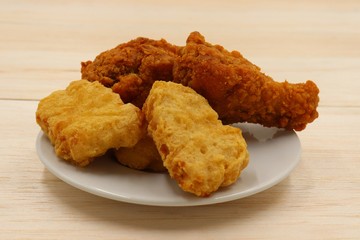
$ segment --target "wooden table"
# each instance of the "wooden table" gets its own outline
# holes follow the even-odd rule
[[[209,239],[360,239],[360,1],[348,1],[309,0],[303,1],[197,1],[187,0],[176,3],[168,1],[76,1],[31,1],[9,0],[0,2],[0,129],[1,133],[0,146],[0,239]],[[35,121],[35,112],[39,100],[55,90],[65,88],[70,81],[80,78],[80,62],[93,59],[99,53],[136,37],[143,36],[156,39],[163,38],[175,44],[184,45],[187,35],[194,30],[200,31],[211,43],[218,43],[230,50],[236,49],[277,81],[303,82],[308,79],[314,80],[320,88],[319,118],[298,134],[302,145],[301,162],[288,178],[270,189],[249,197],[221,204],[186,208],[144,206],[119,202],[95,196],[72,187],[52,175],[40,162],[35,149],[35,139],[40,130]]]

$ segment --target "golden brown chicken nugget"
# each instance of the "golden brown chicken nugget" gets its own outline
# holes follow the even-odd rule
[[[132,147],[141,139],[144,134],[144,119],[140,109],[131,104],[124,104],[118,95],[102,85],[98,82],[91,83],[85,80],[73,81],[65,90],[56,91],[43,99],[39,103],[36,114],[36,121],[49,138],[55,148],[55,151],[58,156],[76,165],[85,166],[91,162],[95,157],[105,154],[108,149],[123,147]]]
[[[175,179],[180,187],[185,191],[190,192],[198,196],[208,196],[220,187],[227,186],[235,182],[239,178],[241,171],[248,165],[248,155],[247,146],[240,129],[230,126],[224,126],[218,119],[217,113],[211,108],[206,99],[201,96],[190,88],[175,83],[156,81],[153,86],[143,108],[143,111],[148,122],[148,132],[151,135],[164,162],[164,166],[168,169],[170,176]]]
[[[166,168],[163,166],[163,162],[153,140],[150,136],[146,136],[140,140],[134,147],[124,147],[114,150],[115,157],[120,163],[133,169],[142,170],[146,170],[154,172],[165,172]]]

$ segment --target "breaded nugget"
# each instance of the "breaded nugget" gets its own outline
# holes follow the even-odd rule
[[[229,126],[224,126],[218,119],[217,113],[211,108],[206,99],[201,96],[190,88],[175,83],[169,82],[156,81],[153,86],[143,108],[143,112],[148,122],[148,131],[155,143],[164,163],[171,177],[175,179],[180,187],[185,191],[190,192],[198,196],[208,196],[220,187],[227,186],[235,182],[239,178],[241,171],[248,165],[248,155],[247,146],[240,129]]]
[[[179,52],[180,57],[174,62],[173,81],[191,87],[206,98],[224,123],[230,123],[243,122],[258,123],[268,127],[275,127],[284,128],[290,130],[303,130],[307,124],[315,120],[318,116],[317,108],[319,100],[319,90],[315,83],[309,80],[305,83],[293,84],[286,82],[276,82],[270,77],[261,72],[260,68],[253,64],[236,51],[229,52],[220,45],[213,45],[206,42],[204,37],[199,32],[192,32],[188,38],[186,46]]]
[[[135,146],[130,148],[124,147],[114,150],[115,157],[120,163],[133,169],[142,170],[146,170],[154,172],[165,172],[166,168],[163,166],[163,162],[154,142],[150,136],[146,136],[140,140]]]
[[[56,91],[43,99],[39,103],[36,114],[36,121],[55,147],[55,151],[58,156],[78,166],[86,166],[96,157],[105,154],[108,149],[123,147],[132,147],[141,139],[144,134],[144,118],[140,109],[131,104],[124,104],[118,94],[113,93],[111,90],[96,82],[91,83],[85,80],[73,81],[65,90]]]

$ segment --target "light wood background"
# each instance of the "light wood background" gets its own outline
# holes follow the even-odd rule
[[[35,1],[6,0],[0,2],[0,187],[0,239],[209,239],[360,239],[360,0],[344,1],[321,0],[289,1],[276,0],[266,1],[206,1],[202,0],[166,1],[93,1],[89,0]],[[218,43],[230,50],[236,49],[277,81],[303,82],[308,79],[314,80],[321,90],[319,111],[320,117],[303,131],[298,133],[302,144],[302,155],[300,164],[286,180],[268,190],[250,197],[222,204],[182,208],[141,206],[109,200],[86,193],[68,185],[49,173],[38,159],[35,148],[35,139],[39,131],[35,121],[35,111],[39,100],[55,90],[65,88],[71,80],[80,79],[80,62],[93,59],[98,53],[139,36],[157,39],[164,38],[175,44],[183,45],[189,33],[195,30],[200,31],[211,43]]]

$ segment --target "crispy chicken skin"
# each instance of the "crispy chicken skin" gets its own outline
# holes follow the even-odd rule
[[[143,112],[148,122],[148,131],[154,141],[164,163],[171,177],[176,180],[178,184],[183,190],[202,197],[208,196],[221,187],[227,186],[236,182],[241,172],[247,165],[249,160],[248,155],[247,146],[240,129],[230,126],[222,125],[217,114],[210,106],[205,98],[198,94],[191,88],[171,82],[156,81],[143,107]]]
[[[40,101],[36,113],[36,121],[54,146],[57,156],[78,166],[86,166],[96,157],[103,155],[111,148],[132,147],[143,137],[146,132],[143,115],[140,109],[131,104],[124,104],[118,95],[114,93],[109,89],[96,82],[91,83],[85,80],[72,81],[69,86],[64,90],[55,91]]]
[[[169,43],[164,40],[154,40],[140,37],[136,39],[120,45],[112,49],[99,54],[94,61],[81,62],[81,67],[82,79],[86,79],[90,81],[99,81],[104,85],[112,88],[114,92],[119,93],[122,99],[126,104],[130,102],[141,108],[155,80],[171,81],[173,78],[172,74],[174,61],[180,48]]]
[[[205,42],[204,37],[197,32],[192,32],[188,38],[186,46],[180,51],[180,55],[176,60],[174,66],[173,81],[190,87],[202,95],[208,100],[210,104],[219,115],[221,120],[225,123],[248,122],[261,124],[268,127],[275,127],[298,130],[303,130],[307,124],[311,122],[319,116],[316,110],[319,100],[318,94],[319,90],[315,84],[311,80],[305,83],[293,84],[286,82],[276,82],[270,77],[261,72],[260,68],[250,62],[242,56],[239,52],[235,51],[229,52],[219,45],[215,45]]]
[[[248,61],[237,51],[229,52],[221,46],[207,43],[202,35],[197,32],[193,32],[189,36],[185,47],[172,45],[164,40],[153,40],[145,38],[138,38],[127,43],[122,44],[113,49],[104,52],[97,56],[94,61],[82,62],[82,78],[92,81],[98,81],[105,85],[112,88],[114,92],[119,93],[125,103],[130,102],[141,108],[155,80],[159,80],[176,82],[192,88],[207,99],[211,105],[219,115],[220,119],[226,124],[242,122],[258,123],[268,127],[276,127],[299,131],[304,129],[306,125],[318,117],[317,107],[319,100],[319,90],[314,82],[309,80],[305,83],[294,84],[287,82],[276,82],[270,77],[261,72],[260,68]]]

